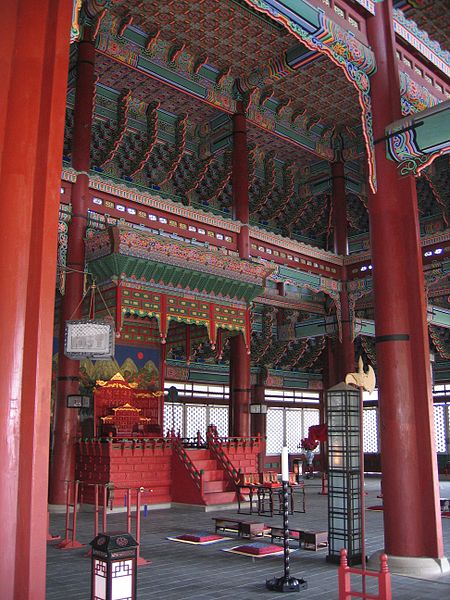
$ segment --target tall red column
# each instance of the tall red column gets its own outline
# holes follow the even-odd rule
[[[248,259],[250,255],[249,232],[248,224],[249,220],[249,187],[248,164],[247,135],[246,117],[242,102],[238,102],[236,112],[233,116],[232,184],[233,204],[233,217],[241,221],[242,225],[238,238],[238,251],[241,259]],[[250,357],[247,353],[243,336],[241,332],[230,340],[230,435],[241,436],[248,436],[250,432],[249,408],[250,400]]]
[[[74,479],[75,443],[78,426],[78,413],[66,407],[66,395],[79,393],[79,362],[66,358],[63,351],[64,345],[64,327],[67,320],[81,318],[81,302],[84,284],[85,252],[84,241],[86,229],[89,191],[90,146],[94,95],[94,72],[95,48],[88,31],[83,41],[79,42],[77,68],[77,81],[74,111],[74,124],[72,146],[72,164],[77,173],[77,178],[72,191],[72,217],[69,225],[68,238],[66,289],[61,305],[60,320],[58,378],[54,422],[53,449],[49,501],[53,504],[63,504],[65,500],[65,481]]]
[[[443,555],[436,454],[435,449],[426,307],[415,182],[412,178],[400,178],[395,164],[387,160],[384,140],[385,125],[401,117],[398,69],[395,52],[391,0],[376,5],[376,16],[368,18],[367,25],[370,44],[375,53],[378,70],[372,79],[372,99],[378,186],[378,192],[369,196],[369,210],[374,288],[378,378],[380,401],[385,548],[390,555],[402,557],[425,557],[440,559]]]
[[[45,600],[47,497],[52,343],[61,160],[62,154],[72,3],[53,0],[18,0],[3,5],[0,27],[0,187],[3,196],[0,205],[0,247],[2,258],[0,274],[0,314],[2,325],[0,396],[0,514],[3,538],[7,544],[0,560],[0,586],[2,600]]]
[[[266,435],[267,426],[266,421],[267,421],[265,413],[255,413],[251,415],[251,435],[260,435],[262,439],[265,439]],[[252,388],[252,403],[254,404],[265,405],[265,385],[262,383],[256,383]]]
[[[248,259],[250,255],[249,234],[249,184],[248,163],[247,132],[246,117],[242,102],[237,102],[237,111],[233,116],[233,141],[232,164],[232,183],[233,217],[243,223],[238,238],[238,251],[241,258]]]
[[[346,374],[355,370],[354,349],[353,333],[351,325],[348,297],[346,286],[346,270],[344,266],[341,279],[343,288],[340,294],[341,312],[341,324],[340,339],[329,340],[330,351],[328,352],[329,366],[328,380],[331,386],[345,380]],[[341,160],[332,164],[332,209],[334,232],[334,252],[344,256],[348,255],[348,231],[346,197],[344,164]]]
[[[167,363],[167,344],[160,344],[160,391],[164,392],[165,388],[165,382]],[[165,395],[163,394],[160,405],[160,413],[159,417],[160,421],[162,435],[164,435],[164,421],[165,399]]]
[[[250,356],[247,352],[244,340],[243,334],[240,333],[230,339],[230,420],[230,436],[245,437],[250,435],[250,422],[249,407],[251,390],[250,385]]]

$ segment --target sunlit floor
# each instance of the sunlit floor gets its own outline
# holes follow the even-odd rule
[[[237,516],[236,509],[211,512],[177,507],[171,509],[151,511],[142,520],[141,555],[152,562],[138,569],[138,598],[165,600],[213,600],[218,599],[251,600],[278,595],[266,589],[265,580],[283,574],[283,556],[253,558],[222,551],[245,542],[230,533],[230,539],[211,545],[191,545],[169,541],[167,537],[196,532],[215,532],[212,517],[220,515],[232,517]],[[91,561],[86,556],[86,549],[59,550],[49,543],[47,574],[47,600],[86,600],[90,598],[90,579]],[[300,549],[290,554],[290,575],[307,580],[308,589],[293,593],[293,597],[318,600],[338,600],[337,567],[326,562],[327,550],[311,551]],[[435,580],[424,580],[398,576],[392,576],[393,600],[450,599],[450,574]],[[290,527],[308,530],[327,530],[327,497],[319,494],[321,488],[319,479],[306,481],[306,513],[297,513],[289,517]],[[366,555],[383,548],[383,511],[366,511]],[[93,537],[93,513],[80,512],[78,521],[79,529],[78,540],[87,544]],[[379,478],[366,478],[366,506],[379,505],[380,483]],[[125,516],[122,512],[108,515],[108,528],[115,531],[124,531]],[[271,518],[245,515],[241,519],[263,521],[268,525],[280,526],[283,518],[278,515]],[[64,515],[51,515],[51,532],[63,534]],[[443,519],[444,540],[447,557],[450,553],[450,519]],[[450,497],[450,482],[441,482],[441,497]]]

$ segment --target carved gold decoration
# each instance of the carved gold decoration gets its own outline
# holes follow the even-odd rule
[[[354,373],[350,373],[346,375],[345,379],[345,383],[354,385],[358,387],[362,387],[366,391],[370,393],[374,392],[376,382],[375,374],[373,369],[369,364],[367,372],[364,371],[364,367],[362,357],[360,357],[358,363],[358,371]]]
[[[139,383],[133,382],[130,383],[126,381],[122,375],[118,371],[109,381],[97,380],[95,384],[102,387],[108,385],[108,387],[119,388],[137,388]]]

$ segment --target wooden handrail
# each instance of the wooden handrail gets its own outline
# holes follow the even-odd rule
[[[213,430],[208,429],[207,434],[207,440],[208,446],[214,455],[221,465],[225,472],[228,478],[234,485],[236,487],[239,482],[239,472],[234,466],[225,453],[223,449],[222,444],[220,441],[223,438],[218,438]]]
[[[173,447],[179,457],[189,473],[192,479],[195,483],[199,489],[202,496],[203,496],[203,476],[202,472],[197,469],[183,446],[181,438],[172,438]]]

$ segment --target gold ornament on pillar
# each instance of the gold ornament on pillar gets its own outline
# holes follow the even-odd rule
[[[354,385],[358,387],[362,387],[366,391],[370,393],[374,391],[376,383],[375,373],[371,365],[368,365],[367,371],[364,370],[364,366],[363,361],[361,355],[358,362],[358,371],[354,373],[348,373],[345,378],[345,383]]]
[[[79,41],[80,37],[80,28],[79,15],[82,4],[82,0],[73,0],[72,23],[71,27],[70,40],[71,44],[77,41]]]

